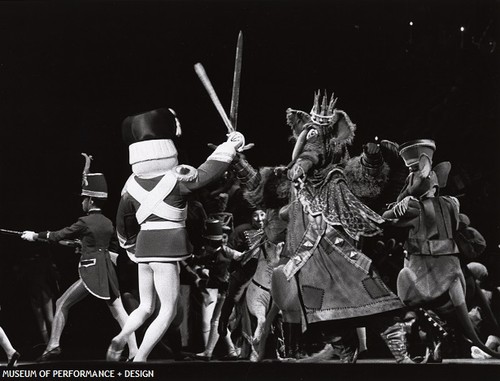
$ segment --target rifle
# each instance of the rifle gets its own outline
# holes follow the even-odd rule
[[[61,245],[76,248],[80,248],[81,246],[81,241],[79,240],[61,240],[57,242],[57,243]],[[22,231],[18,231],[5,229],[0,229],[0,233],[4,234],[20,236],[24,233]],[[36,241],[47,243],[50,243],[50,241],[46,239],[42,239],[38,238]]]

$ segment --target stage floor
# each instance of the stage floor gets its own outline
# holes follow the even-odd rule
[[[463,380],[470,377],[475,380],[491,381],[500,379],[500,360],[446,359],[440,364],[419,364],[415,365],[397,364],[389,359],[378,359],[374,360],[360,360],[355,364],[343,364],[335,360],[316,363],[302,363],[273,360],[267,360],[257,363],[246,361],[189,361],[155,360],[144,363],[93,361],[58,361],[42,363],[20,361],[15,369],[6,369],[3,363],[0,372],[0,379],[44,379],[49,380],[64,379],[68,380],[83,379],[122,379],[141,378],[155,380],[178,380],[185,381],[192,380],[245,381],[250,380],[254,381],[337,380],[341,381],[362,380],[393,380],[404,381],[413,380],[426,381]]]

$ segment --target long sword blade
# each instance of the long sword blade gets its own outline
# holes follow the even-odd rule
[[[61,240],[57,242],[59,244],[65,246],[75,247],[79,247],[82,245],[81,244],[80,240],[75,239],[77,240]],[[0,229],[0,233],[4,234],[8,234],[21,236],[23,233],[22,231],[18,231],[6,229]],[[45,239],[37,239],[37,241],[44,242],[48,243],[49,241]]]
[[[194,65],[195,71],[208,93],[217,110],[222,118],[227,128],[229,133],[235,131],[214,89],[202,64],[198,63]]]
[[[17,231],[6,229],[0,229],[0,233],[7,234],[18,235],[22,235],[22,232],[21,231]]]
[[[237,124],[239,101],[240,86],[241,72],[242,59],[243,45],[243,38],[242,31],[240,31],[238,36],[236,52],[235,61],[233,80],[232,95],[231,101],[230,116],[229,116],[231,123],[235,131],[237,128]]]

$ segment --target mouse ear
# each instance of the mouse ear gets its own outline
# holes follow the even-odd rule
[[[421,154],[419,158],[419,165],[418,163],[420,173],[422,178],[427,178],[429,175],[432,169],[432,162],[430,158],[425,154]]]
[[[436,165],[433,170],[436,174],[438,182],[439,188],[443,188],[446,187],[448,178],[451,168],[451,163],[448,161],[444,162],[442,162]]]

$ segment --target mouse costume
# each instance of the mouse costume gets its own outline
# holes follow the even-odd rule
[[[405,246],[407,253],[403,267],[398,276],[397,285],[398,295],[407,306],[414,308],[430,308],[439,315],[447,316],[451,313],[457,318],[464,334],[473,344],[491,356],[500,359],[500,354],[487,347],[480,339],[470,318],[465,298],[466,281],[460,258],[460,249],[455,239],[460,224],[459,203],[455,197],[440,195],[439,190],[445,187],[451,166],[449,162],[440,163],[433,167],[433,154],[436,148],[435,142],[426,138],[405,143],[399,147],[399,152],[410,172],[404,187],[396,201],[384,215],[394,226],[409,227],[408,237]],[[434,343],[432,348],[434,361],[442,361],[439,347],[441,338],[437,337],[432,339]],[[481,247],[484,242],[477,241]]]
[[[419,162],[423,157],[431,163],[436,146],[433,140],[421,139],[413,141],[400,145],[400,154],[410,171],[403,189],[398,197],[398,203],[393,204],[383,216],[390,219],[397,219],[396,226],[410,227],[405,247],[411,260],[405,260],[405,266],[415,272],[417,281],[400,276],[398,280],[398,294],[406,304],[413,306],[429,302],[443,294],[457,278],[464,283],[458,255],[459,249],[453,237],[458,225],[459,215],[459,203],[455,197],[447,196],[428,196],[431,190],[438,193],[439,189],[445,186],[451,165],[447,162],[442,163],[430,172],[428,177],[420,181],[419,174]]]

